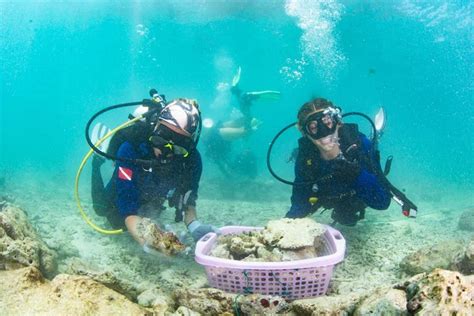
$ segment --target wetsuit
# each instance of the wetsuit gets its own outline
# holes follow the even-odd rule
[[[175,156],[169,162],[149,170],[145,170],[142,166],[127,162],[117,161],[113,176],[104,189],[99,166],[93,164],[92,183],[92,197],[95,211],[99,215],[107,217],[112,225],[122,225],[125,218],[131,215],[136,215],[141,207],[149,203],[154,203],[159,208],[165,199],[169,198],[170,206],[176,207],[178,211],[182,212],[186,206],[195,206],[202,169],[202,163],[200,154],[197,149],[192,151],[188,157]],[[132,159],[155,159],[153,151],[148,143],[140,143],[137,147],[126,141],[118,148],[117,157]]]
[[[355,225],[358,219],[363,218],[366,206],[374,209],[383,210],[388,208],[391,200],[391,193],[377,174],[374,164],[375,159],[371,143],[364,134],[359,133],[355,124],[344,124],[340,130],[340,147],[345,159],[349,161],[357,161],[358,167],[357,175],[349,181],[345,181],[340,178],[333,177],[336,161],[332,160],[327,161],[320,158],[320,153],[314,144],[306,137],[300,138],[295,167],[295,180],[291,200],[292,205],[286,216],[290,218],[300,218],[312,213],[321,207],[333,210],[332,218],[341,224]]]

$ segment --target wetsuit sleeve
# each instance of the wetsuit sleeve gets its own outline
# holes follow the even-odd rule
[[[305,184],[300,183],[310,181],[309,175],[305,167],[305,160],[299,152],[295,164],[295,185],[293,185],[291,200],[291,208],[287,213],[285,217],[290,218],[300,218],[304,217],[310,213],[311,209],[311,205],[309,199],[313,193],[311,187],[313,186],[309,183]]]
[[[114,177],[116,182],[117,198],[116,202],[120,215],[124,218],[131,215],[136,215],[139,208],[139,190],[138,190],[136,177],[138,173],[138,166],[129,162],[117,161],[116,168],[114,172]],[[132,145],[128,142],[124,142],[119,148],[117,153],[117,157],[122,158],[134,159],[137,158],[137,154]]]
[[[198,195],[199,184],[202,172],[202,161],[201,156],[198,150],[195,150],[189,158],[191,160],[186,165],[184,172],[185,172],[184,176],[189,178],[183,182],[186,185],[180,190],[183,195],[183,204],[186,206],[195,206]]]
[[[361,171],[354,184],[354,188],[358,197],[364,201],[366,205],[374,209],[383,210],[387,209],[389,207],[391,199],[391,195],[388,189],[382,183],[370,166],[368,161],[364,160],[361,160]],[[360,134],[360,136],[362,146],[363,154],[374,162],[375,156],[374,158],[373,147],[371,143],[364,135]]]

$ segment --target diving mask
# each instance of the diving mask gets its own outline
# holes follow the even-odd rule
[[[161,150],[164,156],[167,156],[171,154],[180,156],[185,157],[189,156],[190,150],[191,152],[193,142],[189,137],[175,133],[166,126],[161,124],[157,129],[152,136],[149,137],[149,140],[152,146]]]
[[[341,119],[340,110],[332,107],[328,107],[328,108],[315,112],[309,115],[306,120],[304,126],[304,133],[314,140],[317,140],[326,137],[335,133],[337,126]]]

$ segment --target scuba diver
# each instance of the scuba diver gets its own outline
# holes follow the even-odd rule
[[[241,73],[241,68],[239,67],[233,79],[230,91],[237,101],[239,108],[239,114],[237,118],[225,121],[220,121],[215,124],[209,119],[205,119],[210,123],[203,126],[209,130],[206,131],[205,152],[206,156],[215,162],[221,172],[227,177],[233,174],[247,175],[251,178],[255,178],[257,174],[257,168],[256,157],[252,151],[247,149],[239,152],[238,154],[232,155],[232,142],[239,139],[245,139],[258,129],[261,123],[258,119],[252,116],[251,111],[253,102],[261,100],[278,100],[280,96],[280,92],[271,90],[248,92],[242,91],[239,86]]]
[[[333,210],[331,216],[335,223],[350,226],[356,225],[357,221],[364,218],[367,207],[379,210],[384,210],[388,208],[392,197],[402,205],[404,215],[409,216],[411,208],[416,215],[417,207],[389,182],[386,177],[390,167],[386,165],[385,172],[381,170],[376,142],[371,141],[359,131],[356,124],[343,123],[340,109],[324,98],[316,98],[302,105],[297,116],[297,126],[303,137],[298,140],[298,146],[295,159],[295,182],[290,182],[276,176],[269,163],[269,155],[275,139],[294,124],[288,126],[279,133],[272,142],[267,157],[267,164],[271,173],[281,181],[293,185],[290,209],[285,216],[289,218],[301,218],[313,213],[321,208]],[[374,136],[379,129],[371,122],[374,128]],[[357,114],[368,118],[363,114],[355,112],[346,114]]]
[[[109,143],[103,143],[99,153],[106,152],[105,156],[115,160],[115,169],[109,183],[105,186],[99,169],[106,159],[96,154],[93,155],[92,170],[92,192],[93,208],[99,216],[105,216],[113,226],[125,227],[133,238],[147,251],[147,246],[138,227],[144,218],[140,215],[143,208],[164,209],[163,203],[167,199],[170,207],[176,207],[176,222],[183,221],[195,242],[209,232],[217,230],[212,226],[203,224],[197,220],[196,203],[202,170],[202,163],[200,154],[196,147],[198,142],[201,130],[201,115],[196,100],[177,99],[167,103],[163,96],[158,96],[161,103],[155,111],[143,119],[115,133]],[[102,138],[107,129],[99,123],[93,129],[92,138],[96,140]],[[148,110],[144,104],[135,111],[134,115],[143,114]],[[97,142],[88,140],[89,144]],[[90,146],[97,152],[96,147]]]

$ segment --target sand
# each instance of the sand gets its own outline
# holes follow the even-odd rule
[[[92,230],[81,218],[73,198],[73,181],[59,176],[46,178],[29,174],[24,177],[16,176],[14,182],[10,176],[4,187],[5,194],[15,197],[15,203],[27,211],[30,220],[45,242],[59,253],[59,272],[68,272],[72,262],[79,261],[103,271],[111,271],[136,285],[158,285],[166,291],[171,291],[177,287],[199,287],[207,283],[204,269],[194,261],[192,248],[185,254],[172,258],[147,254],[126,234],[107,236]],[[355,227],[335,226],[347,240],[346,259],[336,267],[329,295],[332,295],[371,290],[381,285],[397,283],[402,277],[398,265],[402,258],[422,247],[435,244],[440,241],[459,238],[467,241],[473,236],[472,232],[457,230],[459,215],[466,209],[474,205],[473,199],[470,194],[459,192],[451,195],[445,194],[434,202],[425,194],[411,194],[412,199],[416,201],[420,210],[418,218],[412,219],[402,216],[400,208],[395,202],[387,211],[367,210],[366,219],[359,222]],[[267,187],[259,202],[258,197],[248,201],[207,198],[214,189],[204,184],[197,204],[200,221],[218,226],[233,225],[261,226],[270,220],[284,216],[289,206],[289,194],[283,197],[284,191],[278,183],[274,185],[278,196],[270,200],[264,198],[272,195],[267,192],[272,185],[267,182],[261,185]],[[152,219],[164,224],[169,224],[177,233],[185,231],[184,224],[173,222],[174,210],[168,209]],[[102,218],[95,216],[90,206],[90,197],[87,191],[88,181],[83,179],[81,194],[87,212],[98,225],[106,226]],[[319,222],[328,224],[332,222],[329,211],[312,216]],[[187,243],[192,246],[192,241],[188,236]]]

